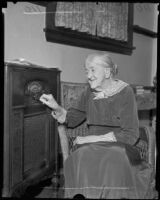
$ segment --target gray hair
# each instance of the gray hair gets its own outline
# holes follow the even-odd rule
[[[107,68],[110,68],[111,70],[112,77],[113,76],[115,76],[118,72],[117,65],[113,63],[112,59],[111,58],[109,55],[110,54],[104,53],[92,53],[94,54],[89,54],[86,59],[85,64],[87,66],[88,66],[92,63],[94,62],[99,64]]]

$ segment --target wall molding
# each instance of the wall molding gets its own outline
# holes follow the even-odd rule
[[[148,29],[142,27],[138,25],[133,25],[133,32],[137,32],[136,33],[144,35],[149,37],[156,38],[158,37],[158,34],[155,32]]]

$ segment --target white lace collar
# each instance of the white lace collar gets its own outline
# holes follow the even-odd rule
[[[111,87],[107,89],[95,92],[93,92],[94,96],[93,100],[94,99],[98,99],[107,98],[114,95],[118,93],[128,85],[129,84],[125,82],[118,79],[116,79]]]

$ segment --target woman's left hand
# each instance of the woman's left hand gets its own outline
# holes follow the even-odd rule
[[[77,144],[81,144],[85,143],[85,137],[77,136],[75,140],[73,141],[73,145]]]
[[[114,142],[116,142],[117,141],[115,137],[113,132],[109,132],[109,133],[102,135],[96,135],[82,136],[84,137],[80,136],[77,136],[75,140],[73,141],[73,145],[78,144],[89,143],[101,141]]]
[[[102,135],[100,135],[101,138],[107,141],[112,142],[116,142],[117,141],[115,136],[113,132],[109,132],[109,133]]]

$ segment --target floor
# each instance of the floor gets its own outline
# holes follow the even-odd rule
[[[60,177],[59,181],[59,185],[58,190],[53,186],[52,181],[51,179],[46,179],[48,180],[43,181],[38,184],[34,186],[28,187],[23,196],[21,197],[24,198],[48,198],[63,199],[64,197],[64,189],[63,191],[64,179],[63,174],[61,174]]]

